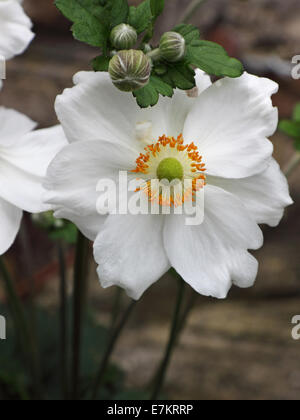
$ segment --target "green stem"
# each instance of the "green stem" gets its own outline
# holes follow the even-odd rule
[[[20,342],[22,346],[25,358],[27,359],[28,355],[28,350],[27,346],[28,334],[29,328],[25,313],[23,309],[22,303],[15,289],[15,287],[11,277],[2,258],[0,258],[0,270],[2,278],[3,278],[8,302],[11,308],[12,315],[15,326],[16,336],[20,335]]]
[[[123,291],[124,290],[119,287],[117,287],[115,294],[114,302],[113,304],[111,320],[111,324],[110,328],[113,329],[115,326],[120,312],[120,308],[122,300]]]
[[[66,268],[64,252],[64,246],[62,241],[59,241],[57,246],[59,266],[60,280],[59,290],[60,298],[60,363],[60,370],[62,391],[62,395],[64,400],[68,400],[68,346],[67,333],[68,329],[67,316],[67,300],[66,277]]]
[[[34,274],[33,276],[34,262],[30,237],[28,221],[24,218],[19,235],[23,250],[25,274],[28,280],[29,290],[27,305],[29,317],[30,327],[28,331],[28,336],[30,349],[32,369],[34,399],[40,400],[42,399],[41,382],[41,368],[39,348],[38,338],[37,317],[35,301],[35,296],[36,292]]]
[[[193,290],[192,289],[190,298],[189,298],[185,308],[181,317],[179,323],[176,335],[177,335],[177,340],[179,339],[180,335],[184,329],[186,325],[188,318],[196,302],[198,297],[199,297],[198,293]]]
[[[287,177],[291,176],[295,169],[299,166],[300,162],[300,152],[296,152],[288,164],[284,171],[284,172],[286,176]]]
[[[116,344],[126,323],[130,316],[137,302],[133,300],[129,305],[127,309],[119,322],[113,331],[109,340],[107,348],[101,362],[100,366],[94,385],[92,393],[92,400],[96,400],[98,395],[99,390],[102,384],[111,356],[114,350]]]
[[[170,332],[169,341],[168,341],[164,356],[162,360],[155,379],[154,384],[151,400],[157,400],[158,396],[163,386],[168,367],[174,350],[177,338],[177,333],[180,321],[180,317],[181,309],[183,301],[185,288],[185,284],[182,279],[178,279],[179,284],[178,287],[178,291],[174,313]]]
[[[36,353],[35,342],[32,335],[31,326],[28,322],[25,312],[23,308],[22,302],[17,293],[12,279],[2,258],[0,258],[0,272],[4,281],[7,298],[10,307],[15,327],[16,335],[19,340],[21,347],[24,359],[29,368],[32,378],[34,386],[34,397],[40,399],[40,389],[39,382],[37,378]]]
[[[203,4],[205,0],[193,0],[186,9],[181,19],[180,23],[189,23],[190,19],[194,16],[194,14],[199,7]]]
[[[73,302],[73,349],[72,372],[72,400],[79,400],[80,394],[80,376],[81,354],[82,325],[83,311],[87,278],[88,254],[88,241],[79,231],[78,234],[74,270],[74,279]]]
[[[147,56],[153,61],[159,61],[161,59],[161,55],[160,50],[161,49],[157,48],[147,53]]]
[[[186,325],[189,316],[195,304],[197,299],[200,296],[193,290],[192,289],[190,297],[188,300],[178,323],[178,327],[176,333],[176,345],[183,331]],[[154,376],[150,382],[150,384],[148,388],[153,388],[153,385],[158,375],[157,371]]]

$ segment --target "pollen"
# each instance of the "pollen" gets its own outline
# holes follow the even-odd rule
[[[185,144],[182,134],[176,138],[164,136],[160,137],[157,142],[146,146],[143,153],[140,154],[136,161],[136,168],[132,172],[138,174],[140,179],[146,181],[139,189],[147,194],[150,202],[156,202],[162,206],[180,206],[188,200],[194,200],[196,193],[205,186],[206,180],[205,172],[206,170],[205,165],[196,145],[193,143]],[[169,182],[169,187],[165,182]]]

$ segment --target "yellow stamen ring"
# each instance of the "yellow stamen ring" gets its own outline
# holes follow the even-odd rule
[[[163,206],[179,206],[188,200],[194,200],[196,192],[200,190],[205,185],[206,177],[204,173],[206,169],[198,150],[197,146],[193,143],[185,145],[182,134],[176,138],[164,136],[160,137],[158,141],[145,147],[145,153],[140,154],[136,161],[136,169],[131,172],[139,174],[142,179],[145,179],[145,183],[138,189],[144,191],[148,196],[149,202],[156,202]],[[154,187],[151,181],[156,179],[165,180],[171,182],[176,180],[181,181],[181,194],[178,194],[178,190],[173,187],[170,197],[166,197],[160,187]],[[190,188],[185,186],[185,180],[189,181]]]

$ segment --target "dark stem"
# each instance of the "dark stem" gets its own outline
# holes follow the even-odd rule
[[[28,321],[28,319],[24,310],[22,302],[17,292],[13,281],[2,258],[0,258],[0,272],[4,282],[7,299],[11,311],[17,338],[21,347],[25,363],[28,367],[31,375],[34,386],[34,398],[40,398],[40,389],[37,385],[36,378],[35,352],[34,343],[31,330],[31,326]]]
[[[176,342],[178,337],[177,333],[180,322],[180,317],[181,309],[183,301],[185,288],[185,284],[182,279],[178,279],[178,292],[175,307],[169,338],[163,359],[162,360],[155,379],[154,384],[151,400],[157,400],[160,392],[163,386],[165,378],[172,355],[175,348]]]
[[[68,329],[67,314],[67,296],[66,273],[66,268],[64,250],[64,245],[62,241],[59,241],[57,245],[58,257],[59,265],[60,283],[59,287],[60,301],[60,362],[60,370],[62,391],[62,395],[64,400],[68,400],[68,344],[67,333]]]
[[[190,20],[193,16],[196,11],[202,4],[206,0],[192,0],[188,7],[186,9],[182,17],[181,18],[180,23],[189,23]]]
[[[114,350],[116,344],[126,323],[130,316],[137,302],[133,300],[129,305],[127,309],[113,331],[109,340],[107,348],[101,362],[100,366],[94,385],[92,393],[92,400],[96,400],[98,395],[99,390],[102,384],[111,356]]]
[[[81,354],[82,325],[84,301],[85,301],[85,295],[87,279],[88,253],[88,241],[79,231],[78,234],[74,270],[74,279],[73,302],[73,350],[72,373],[72,400],[79,400],[80,396],[80,376]]]
[[[296,152],[289,162],[284,170],[284,173],[287,178],[291,176],[298,167],[300,164],[300,152]]]
[[[34,386],[34,399],[38,400],[42,399],[41,372],[41,368],[39,347],[38,338],[37,315],[35,302],[36,288],[34,274],[34,262],[33,251],[30,236],[28,220],[24,218],[19,235],[23,250],[25,274],[28,280],[29,287],[28,302],[27,304],[30,324],[28,342],[30,349],[32,365],[32,371]]]
[[[111,321],[110,329],[112,330],[115,326],[118,318],[119,317],[120,309],[122,301],[123,289],[122,289],[119,287],[116,288],[113,306],[112,310]]]
[[[4,282],[7,299],[12,314],[13,320],[15,327],[16,335],[19,339],[24,353],[25,359],[28,359],[28,346],[27,348],[29,326],[26,317],[26,315],[23,309],[22,303],[15,289],[15,287],[11,277],[2,258],[0,258],[0,271]]]
[[[187,302],[184,309],[183,308],[182,314],[178,323],[178,326],[176,334],[176,345],[180,337],[180,336],[184,329],[186,325],[189,316],[199,296],[194,290],[191,290],[190,296],[187,300]],[[153,377],[148,388],[152,389],[156,379],[158,375],[158,372],[156,372]]]
[[[186,325],[188,318],[199,296],[198,293],[193,290],[191,290],[191,294],[186,304],[186,306],[184,310],[180,319],[176,335],[177,335],[177,340],[179,339],[180,335],[184,329]]]

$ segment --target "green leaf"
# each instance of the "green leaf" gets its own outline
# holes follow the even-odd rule
[[[152,15],[150,5],[150,0],[145,0],[144,2],[139,5],[140,6],[134,7],[135,6],[130,7],[129,12],[128,23],[136,29],[138,33],[139,34],[146,30],[150,24],[152,20]]]
[[[111,11],[111,27],[113,27],[119,25],[119,24],[127,22],[128,17],[129,13],[129,8],[127,0],[112,0],[113,3]]]
[[[165,83],[162,79],[157,76],[152,75],[150,80],[150,84],[154,87],[159,94],[163,96],[172,97],[173,95],[173,89],[169,84]]]
[[[133,93],[137,101],[138,105],[142,108],[147,108],[147,107],[156,105],[159,99],[159,95],[157,91],[150,81],[146,86],[134,92]]]
[[[300,123],[300,103],[299,103],[295,106],[294,110],[293,115],[293,120]]]
[[[167,65],[166,65],[163,63],[158,63],[158,65],[157,63],[153,69],[156,74],[160,76],[166,74],[168,70]]]
[[[300,140],[300,122],[288,120],[282,120],[279,124],[279,129],[284,133],[292,138]]]
[[[174,82],[170,76],[170,72],[169,71],[165,74],[160,75],[160,77],[164,82],[168,84],[174,89],[176,88],[176,86]]]
[[[108,57],[103,56],[99,56],[92,60],[92,66],[95,72],[96,71],[107,72],[109,67],[110,58]]]
[[[161,65],[158,65],[158,72],[156,71],[156,67],[154,67],[155,74],[152,74],[149,83],[143,88],[138,90],[133,93],[136,98],[138,104],[141,108],[145,108],[156,105],[159,99],[159,95],[170,97],[172,97],[174,93],[174,88],[178,88],[184,90],[192,89],[195,85],[195,71],[185,62],[180,62],[182,63],[165,64],[164,71],[160,75]]]
[[[170,97],[172,97],[174,92],[173,93],[173,88],[170,84],[165,82],[163,79],[158,76],[152,75],[149,82],[145,87],[133,92],[133,94],[136,98],[138,104],[141,108],[145,108],[156,105],[159,99],[159,95]]]
[[[107,40],[107,34],[105,30],[99,26],[96,31],[94,24],[86,21],[84,22],[73,23],[72,29],[73,35],[76,40],[83,42],[95,47],[100,47],[105,48]]]
[[[242,63],[238,60],[234,58],[230,58],[223,47],[213,42],[200,40],[193,40],[187,47],[186,59],[193,65],[198,67],[209,74],[218,76],[239,77],[243,74],[244,69]]]
[[[224,48],[218,44],[208,41],[200,40],[200,34],[198,28],[193,25],[187,24],[181,24],[172,29],[181,34],[185,39],[187,48],[186,57],[190,64],[200,68],[209,74],[220,76],[238,77],[242,75],[243,71],[243,66],[240,61],[234,58],[230,58]]]
[[[164,9],[164,5],[165,1],[163,0],[150,0],[150,4],[152,15],[155,19],[156,18],[162,13]]]
[[[169,67],[167,75],[172,81],[173,86],[180,89],[185,90],[189,90],[195,87],[195,72],[186,62],[182,62],[180,63],[175,63],[171,66]]]
[[[95,17],[100,20],[103,25],[107,17],[105,9],[100,3],[99,0],[56,0],[55,4],[59,9],[67,18],[73,22],[78,22],[84,17],[86,13]]]
[[[63,14],[66,17],[74,23],[72,27],[73,35],[75,39],[96,47],[101,47],[105,50],[109,33],[109,15],[106,9],[100,5],[99,0],[56,0],[56,5]]]
[[[294,145],[296,150],[300,152],[300,103],[298,103],[295,107],[293,113],[293,120],[284,120],[280,121],[279,126],[279,130],[283,132],[285,134],[295,139],[295,143]]]
[[[155,63],[153,70],[160,80],[167,84],[173,89],[178,88],[184,90],[189,90],[195,87],[195,71],[191,67],[187,61],[183,61],[176,63]]]
[[[201,39],[200,38],[200,33],[198,28],[193,25],[189,24],[182,24],[178,25],[172,30],[181,34],[185,40],[187,45],[189,45],[192,41]]]
[[[164,6],[164,0],[150,0],[148,1],[150,12],[150,19],[146,28],[145,27],[146,33],[143,39],[143,43],[149,43],[149,42],[152,38],[154,34],[154,30],[155,22],[159,15],[163,12]]]

